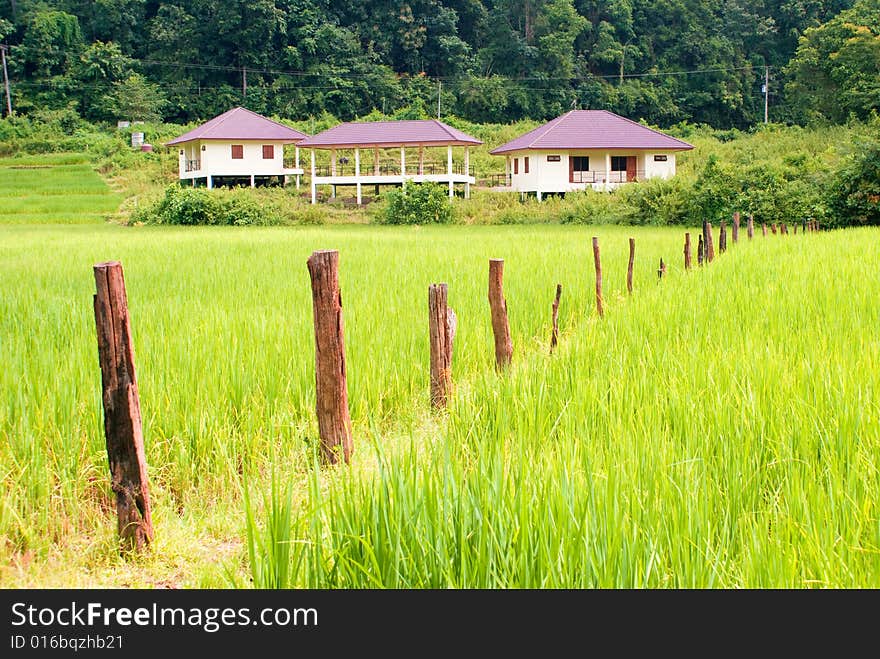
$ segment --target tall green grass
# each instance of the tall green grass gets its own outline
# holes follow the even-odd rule
[[[0,224],[76,224],[100,222],[117,210],[122,200],[122,195],[113,192],[81,154],[59,154],[50,156],[36,156],[0,159]]]
[[[0,442],[0,564],[2,585],[145,584],[353,587],[756,586],[876,586],[880,581],[877,368],[877,241],[872,230],[761,239],[737,245],[706,270],[681,272],[682,230],[606,227],[279,227],[271,228],[55,227],[0,226]],[[112,502],[107,482],[91,296],[93,263],[121,259],[126,273],[157,535],[151,556],[131,565],[116,559]],[[350,396],[356,447],[352,468],[315,470],[314,347],[306,257],[322,247],[340,249]],[[453,368],[456,392],[450,412],[432,417],[428,404],[427,286],[445,280],[459,320]],[[488,258],[505,257],[505,289],[515,344],[514,367],[501,378],[494,373],[487,293]],[[595,318],[590,236],[601,238],[607,317]],[[548,356],[550,306],[557,282],[563,283],[560,350]],[[624,294],[628,236],[636,236],[635,294]],[[662,283],[655,276],[660,257],[671,265]]]

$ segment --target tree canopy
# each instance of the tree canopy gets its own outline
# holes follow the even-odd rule
[[[0,36],[9,46],[9,65],[17,111],[73,108],[87,119],[110,121],[148,101],[150,115],[178,121],[201,120],[240,104],[262,113],[300,118],[328,113],[345,120],[377,110],[387,115],[434,116],[436,109],[474,121],[513,121],[523,118],[546,119],[572,108],[606,109],[664,126],[683,121],[711,124],[718,128],[745,127],[763,120],[765,67],[770,67],[770,102],[773,121],[845,120],[850,114],[865,116],[880,105],[880,11],[876,0],[658,0],[413,0],[401,2],[386,0],[197,0],[0,0]]]

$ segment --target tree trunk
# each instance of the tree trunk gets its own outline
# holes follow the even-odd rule
[[[315,251],[307,261],[311,280],[316,348],[316,409],[323,460],[329,464],[337,464],[340,458],[349,463],[353,446],[348,403],[341,291],[339,287],[338,274],[339,253],[335,250]]]
[[[495,345],[496,370],[502,371],[511,363],[513,348],[510,333],[506,302],[503,292],[503,275],[504,259],[489,259],[489,285],[488,294]]]
[[[451,356],[450,315],[447,300],[448,287],[445,283],[429,285],[429,326],[430,348],[430,382],[431,402],[432,408],[439,409],[446,407],[452,384],[451,373]]]
[[[96,294],[93,300],[101,370],[105,436],[111,479],[111,488],[116,498],[118,532],[122,550],[142,551],[153,541],[153,531],[138,388],[136,380],[130,322],[122,266],[118,261],[96,264],[93,269],[96,285]]]

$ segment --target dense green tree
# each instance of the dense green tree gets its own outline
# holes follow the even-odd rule
[[[800,40],[797,50],[787,69],[790,79],[786,90],[795,113],[803,120],[820,119],[843,121],[851,114],[864,118],[873,110],[880,109],[880,5],[874,0],[860,0],[849,10],[843,12],[821,26],[808,29]]]
[[[3,30],[10,46],[10,68],[20,111],[73,106],[90,119],[103,117],[102,95],[137,71],[166,97],[165,117],[179,121],[205,119],[236,104],[293,118],[328,114],[346,118],[378,112],[434,116],[439,93],[442,114],[454,113],[473,120],[547,119],[572,107],[605,108],[659,125],[683,121],[704,122],[719,127],[747,127],[763,120],[762,75],[769,66],[771,115],[774,120],[845,119],[851,114],[864,116],[877,106],[877,0],[783,0],[415,0],[105,0],[0,0],[0,17],[12,26]]]

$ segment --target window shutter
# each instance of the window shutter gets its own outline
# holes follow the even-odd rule
[[[513,172],[516,176],[519,172],[519,171],[518,163],[519,162],[518,158],[514,158],[513,165],[514,165]]]
[[[232,159],[243,159],[243,145],[231,145],[231,155]]]
[[[524,158],[524,173],[527,174],[529,173],[529,157],[527,156],[525,157]]]
[[[263,159],[274,159],[274,145],[262,145],[262,155]]]

